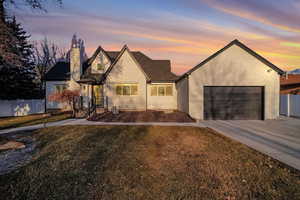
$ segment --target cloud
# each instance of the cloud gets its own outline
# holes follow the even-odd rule
[[[88,12],[78,12],[50,13],[42,14],[28,14],[20,13],[19,18],[33,37],[33,39],[39,39],[46,35],[50,39],[65,47],[69,47],[72,34],[77,32],[85,41],[90,56],[99,44],[108,50],[120,50],[123,44],[128,44],[131,50],[139,50],[144,52],[155,59],[171,59],[173,72],[181,73],[196,65],[202,60],[221,48],[234,39],[239,39],[254,50],[261,52],[263,56],[267,56],[270,61],[279,66],[290,67],[297,67],[299,63],[295,57],[287,55],[293,55],[297,53],[299,48],[295,48],[291,49],[292,45],[286,43],[300,43],[300,38],[293,35],[283,36],[255,25],[238,23],[234,24],[223,23],[222,20],[214,21],[203,18],[187,16],[168,12],[157,12],[149,16],[134,18],[127,16],[119,17],[112,14],[108,16],[100,15],[95,15]]]
[[[283,30],[296,33],[300,33],[299,19],[300,17],[298,9],[292,8],[292,10],[283,10],[271,5],[276,2],[272,1],[267,4],[262,3],[265,1],[244,1],[230,0],[226,1],[208,0],[201,0],[210,6],[218,10],[228,14],[249,20],[255,21],[260,23],[274,27]],[[283,5],[281,1],[281,7]]]
[[[300,48],[300,43],[284,42],[281,42],[281,45],[291,47],[295,47]]]

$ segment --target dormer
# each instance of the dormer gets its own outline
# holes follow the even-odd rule
[[[106,70],[110,67],[111,63],[110,59],[109,58],[103,50],[101,50],[97,55],[93,61],[91,65],[91,70],[93,74],[101,74],[106,72]]]

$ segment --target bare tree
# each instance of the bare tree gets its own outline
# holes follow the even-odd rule
[[[65,61],[66,59],[67,53],[65,49],[62,49],[57,46],[54,42],[50,41],[49,41],[46,36],[44,39],[38,42],[34,42],[34,49],[33,60],[35,64],[37,72],[38,73],[41,84],[41,88],[42,92],[45,86],[45,81],[44,81],[46,73],[59,61]]]

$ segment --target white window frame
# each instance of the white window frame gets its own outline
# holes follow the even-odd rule
[[[169,97],[174,96],[174,92],[173,85],[171,84],[153,84],[155,85],[151,85],[150,90],[150,96],[158,96],[162,97],[166,96],[164,97]],[[171,87],[172,91],[171,90],[171,95],[167,95],[167,87]],[[159,94],[159,88],[163,88],[164,91],[163,94]],[[153,91],[156,90],[156,92]]]
[[[115,84],[115,94],[118,96],[138,96],[139,90],[139,88],[138,84],[130,84],[124,83],[126,84],[118,83],[120,84]],[[129,87],[129,94],[124,94],[124,87]],[[119,87],[121,87],[121,91],[120,89],[121,93],[119,94],[118,95],[117,88]],[[133,93],[133,86],[136,86],[136,93]]]

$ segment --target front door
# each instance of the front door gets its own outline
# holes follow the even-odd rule
[[[103,107],[104,105],[103,90],[103,86],[101,85],[94,85],[93,88],[93,94],[94,94],[93,96],[95,101],[94,101],[97,107]]]

